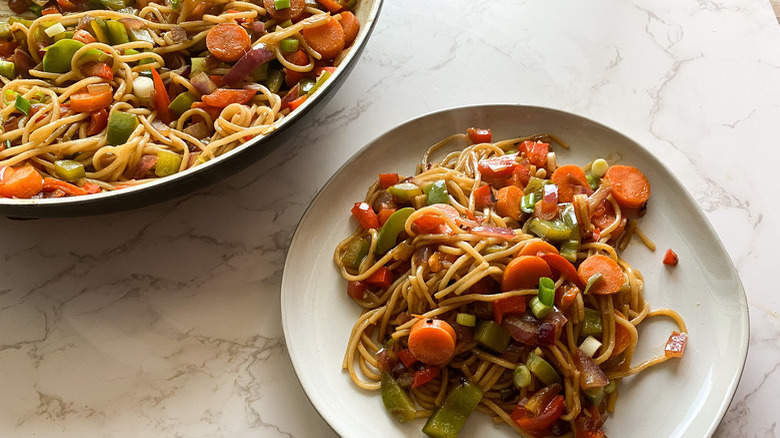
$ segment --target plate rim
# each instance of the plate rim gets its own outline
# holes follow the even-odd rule
[[[312,213],[314,206],[344,170],[366,153],[380,140],[394,131],[431,117],[435,117],[446,113],[477,110],[486,111],[512,108],[517,111],[546,112],[556,113],[565,117],[576,118],[617,134],[628,140],[654,160],[661,168],[673,178],[675,185],[679,186],[686,201],[695,206],[696,213],[707,227],[707,231],[715,237],[714,243],[725,256],[739,289],[734,292],[739,305],[744,311],[739,313],[738,322],[742,332],[739,341],[738,356],[741,356],[737,372],[731,376],[716,413],[707,430],[706,436],[711,437],[720,425],[732,402],[744,371],[750,342],[750,324],[749,305],[741,277],[722,240],[698,203],[679,177],[668,166],[646,147],[621,131],[585,116],[553,107],[512,103],[479,103],[473,104],[451,106],[427,112],[410,118],[397,124],[371,139],[352,154],[328,179],[308,204],[294,230],[288,246],[283,269],[280,295],[280,307],[285,345],[297,380],[305,395],[320,417],[334,432],[339,433],[336,427],[313,400],[302,378],[295,350],[290,344],[290,332],[286,308],[288,297],[286,293],[290,280],[287,268],[293,256],[293,248],[299,243],[300,237],[299,231],[302,225]]]

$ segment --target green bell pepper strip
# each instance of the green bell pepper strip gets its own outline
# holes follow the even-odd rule
[[[584,319],[581,325],[580,336],[585,337],[598,335],[602,333],[603,329],[601,314],[600,312],[590,308],[584,308]]]
[[[120,145],[126,143],[130,136],[139,124],[138,118],[135,114],[118,111],[114,111],[109,118],[107,130],[107,144],[112,145]]]
[[[580,243],[579,240],[569,240],[562,243],[559,251],[560,255],[569,261],[573,263],[576,261]]]
[[[403,200],[409,201],[416,196],[423,193],[422,189],[417,185],[413,183],[409,182],[402,182],[389,187],[387,190],[389,193]]]
[[[194,102],[198,100],[194,94],[190,92],[181,92],[169,105],[169,109],[178,115],[182,114],[191,108]]]
[[[61,179],[70,182],[74,182],[86,176],[84,165],[78,161],[72,160],[59,160],[55,162],[54,170],[56,176]]]
[[[532,298],[529,302],[529,306],[532,312],[536,318],[540,320],[544,318],[552,312],[552,307],[545,304],[540,300],[538,296]]]
[[[535,376],[546,385],[550,385],[554,383],[561,383],[561,378],[549,362],[532,352],[528,356],[526,363],[527,366],[531,372]]]
[[[505,352],[509,344],[511,337],[510,332],[505,328],[491,320],[480,320],[477,324],[473,337],[479,344],[496,352],[502,354]]]
[[[392,417],[402,423],[412,421],[415,417],[416,410],[413,403],[406,392],[402,389],[394,378],[387,372],[382,374],[381,385],[381,392],[383,404]]]
[[[268,74],[268,67],[269,63],[266,62],[252,70],[250,74],[252,78],[255,82],[262,82],[267,78]]]
[[[427,204],[430,205],[443,203],[448,205],[450,202],[448,191],[446,185],[446,181],[440,180],[435,182],[424,187],[423,191],[426,195],[427,199]]]
[[[342,255],[341,260],[344,265],[353,268],[357,268],[368,253],[370,245],[368,239],[364,238],[352,240]]]
[[[529,221],[528,226],[529,231],[538,236],[548,240],[557,242],[561,241],[568,240],[571,235],[571,229],[559,218],[549,221],[540,219],[535,217]]]
[[[331,72],[327,70],[323,70],[319,77],[317,79],[313,87],[309,90],[307,94],[310,96],[319,88],[320,88],[331,75]]]
[[[207,71],[206,64],[206,58],[204,57],[194,57],[192,58],[191,59],[191,72],[202,71],[206,72]]]
[[[107,8],[112,10],[117,11],[126,7],[127,5],[124,0],[100,0],[100,3]]]
[[[31,102],[26,99],[20,95],[17,95],[15,101],[15,108],[20,111],[26,116],[28,116],[31,108]]]
[[[468,313],[457,313],[456,318],[456,323],[462,326],[471,327],[475,327],[477,320],[476,315]]]
[[[436,408],[428,419],[422,430],[427,435],[432,438],[456,438],[459,432],[462,428],[470,415],[476,408],[482,398],[483,392],[478,386],[464,380],[452,389],[443,401],[442,405]]]
[[[406,207],[396,211],[390,216],[379,230],[377,236],[376,252],[381,255],[385,253],[393,247],[395,246],[398,236],[405,228],[405,222],[414,211],[414,208],[410,207]]]
[[[264,82],[264,84],[270,91],[274,93],[278,92],[281,87],[284,80],[283,74],[279,70],[275,69],[269,69],[267,73],[267,77]]]
[[[158,159],[155,165],[155,175],[159,177],[163,177],[171,175],[178,172],[182,161],[182,156],[172,151],[166,150],[160,150],[157,154]]]
[[[91,27],[91,32],[96,39],[100,42],[110,44],[106,22],[102,18],[97,17],[88,23],[90,24],[87,29],[89,31]]]
[[[595,406],[599,406],[603,400],[605,395],[605,387],[599,387],[598,388],[594,388],[583,390],[585,398],[591,405]]]
[[[309,78],[302,78],[299,83],[298,94],[299,96],[308,95],[308,94],[311,89],[315,85],[315,81],[313,79]]]
[[[43,70],[47,72],[61,73],[65,73],[71,70],[71,62],[76,51],[85,46],[82,42],[71,39],[62,39],[49,46],[44,55],[42,62]]]
[[[58,34],[53,37],[53,38],[55,42],[64,39],[72,39],[75,33],[72,31],[66,31]]]
[[[109,40],[111,45],[117,45],[126,43],[130,42],[126,26],[118,21],[108,20],[106,23],[106,28]]]
[[[154,43],[154,40],[147,29],[134,29],[126,27],[126,31],[128,36],[131,41],[142,41]]]

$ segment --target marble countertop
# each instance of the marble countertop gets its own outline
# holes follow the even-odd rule
[[[517,103],[553,107],[597,120],[642,143],[678,175],[716,229],[741,277],[749,303],[751,329],[750,348],[740,386],[715,436],[771,437],[778,433],[775,400],[780,387],[780,298],[764,273],[775,271],[780,222],[773,166],[780,161],[776,127],[780,117],[780,27],[767,0],[707,1],[703,0],[477,1],[422,2],[409,0],[386,0],[373,35],[348,81],[329,103],[297,126],[301,133],[243,172],[179,199],[133,211],[84,218],[29,220],[0,219],[0,436],[27,437],[289,437],[334,436],[305,397],[292,369],[281,329],[280,286],[287,246],[307,205],[332,174],[361,146],[404,120],[435,110],[474,103]]]

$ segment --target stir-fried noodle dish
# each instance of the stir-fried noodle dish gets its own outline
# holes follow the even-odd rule
[[[0,197],[41,198],[80,195],[118,189],[184,171],[226,153],[254,137],[271,132],[283,118],[313,96],[332,75],[359,32],[360,22],[353,12],[358,0],[9,0],[9,6],[17,15],[0,22],[0,122]]]
[[[569,146],[549,133],[494,142],[489,129],[470,128],[465,134],[455,134],[430,147],[411,177],[385,172],[370,187],[364,201],[355,203],[352,213],[360,227],[336,247],[334,258],[347,283],[347,293],[363,310],[350,335],[343,365],[358,388],[379,391],[388,413],[401,423],[427,417],[422,431],[432,437],[455,437],[473,410],[482,411],[527,437],[561,436],[604,437],[603,422],[614,410],[622,379],[683,354],[687,339],[685,321],[672,309],[653,309],[645,299],[643,275],[619,255],[633,237],[654,251],[655,245],[639,228],[650,194],[650,183],[640,169],[596,158],[582,167],[558,163],[553,148]],[[639,335],[638,328],[647,318],[666,317],[677,325],[658,356],[638,364],[632,363]],[[449,153],[454,143],[463,149]],[[673,270],[673,263],[668,257],[663,260]],[[444,157],[433,163],[433,155]]]

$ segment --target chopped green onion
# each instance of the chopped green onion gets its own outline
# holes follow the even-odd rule
[[[577,253],[579,249],[579,240],[569,240],[562,243],[560,249],[560,255],[565,258],[569,261],[573,263],[577,260]]]
[[[474,335],[474,339],[481,345],[501,354],[505,352],[509,344],[511,337],[510,332],[505,328],[497,324],[493,321],[488,321],[482,320],[477,323]]]
[[[590,335],[580,344],[579,349],[581,350],[586,354],[591,357],[593,357],[597,350],[602,346],[601,342],[591,335]]]
[[[457,313],[456,318],[456,323],[462,326],[472,327],[476,327],[476,322],[477,320],[476,315],[467,313]]]
[[[173,9],[178,11],[181,3],[181,0],[171,0],[171,5]]]
[[[584,319],[581,325],[580,336],[591,336],[601,334],[603,330],[601,314],[597,311],[593,309],[589,308],[584,308]]]
[[[34,14],[39,17],[42,16],[42,12],[43,8],[42,6],[35,3],[31,3],[28,8]]]
[[[517,390],[514,386],[507,386],[509,387],[502,388],[499,393],[500,399],[501,397],[502,402],[508,402],[520,393]]]
[[[10,61],[0,60],[0,75],[1,75],[9,79],[14,79],[16,75],[15,74],[15,64]]]
[[[290,0],[274,0],[274,7],[277,11],[280,10],[290,8]]]
[[[285,28],[289,27],[293,25],[293,22],[289,19],[278,24],[280,27]]]
[[[605,392],[604,387],[597,387],[599,388],[594,388],[583,390],[586,399],[591,405],[596,406],[600,405],[604,398]]]
[[[521,363],[515,369],[513,373],[513,382],[515,387],[519,389],[527,387],[531,382],[531,374],[529,369],[526,365]]]
[[[538,296],[532,298],[529,302],[529,306],[532,312],[537,319],[541,320],[552,312],[552,307],[545,304],[540,300]]]
[[[31,108],[31,103],[20,95],[16,96],[15,104],[15,108],[25,114],[25,116],[29,115],[29,112]]]
[[[561,379],[560,377],[553,367],[543,358],[532,352],[528,356],[526,363],[530,371],[534,375],[546,385],[550,385],[554,383],[560,383]]]
[[[542,277],[539,279],[538,296],[540,301],[547,306],[551,307],[554,305],[555,293],[555,282],[551,278],[547,277]]]
[[[606,394],[610,394],[616,390],[617,388],[617,380],[611,379],[607,385],[604,388]]]
[[[601,281],[603,281],[603,277],[602,277],[601,273],[596,273],[591,276],[588,280],[584,291],[583,292],[584,294],[588,294],[590,289]]]
[[[83,164],[74,160],[59,160],[55,162],[55,167],[54,165],[55,175],[59,178],[69,182],[74,182],[81,178],[85,178],[85,169]]]
[[[191,59],[191,70],[193,73],[197,71],[207,71],[206,64],[206,58],[204,57],[194,57],[192,58]]]
[[[435,182],[424,187],[423,191],[426,195],[428,205],[438,204],[440,203],[449,204],[450,202],[448,191],[444,180],[440,180]]]
[[[521,206],[520,204],[521,210],[525,213],[532,214],[535,209],[536,197],[535,193],[531,192],[523,196],[521,200]]]
[[[164,177],[178,172],[182,161],[182,156],[172,151],[166,150],[160,150],[157,154],[158,159],[155,165],[155,175],[159,177]]]
[[[609,165],[606,160],[602,158],[598,158],[592,163],[591,167],[591,171],[596,178],[602,178],[606,173],[609,167]]]
[[[599,179],[593,175],[587,172],[586,176],[589,186],[592,190],[596,190],[598,188],[599,184]]]
[[[309,90],[308,95],[312,95],[317,89],[321,87],[324,83],[331,75],[330,71],[324,70],[323,70],[319,77],[317,79],[313,87]]]
[[[298,94],[299,96],[308,95],[309,91],[314,86],[315,82],[313,79],[309,78],[304,78],[300,80],[299,85]]]
[[[533,176],[529,178],[529,180],[525,187],[524,192],[526,194],[530,193],[534,193],[537,200],[541,199],[543,195],[544,189],[544,185],[546,184],[546,180]]]
[[[112,10],[117,11],[127,6],[127,4],[123,1],[125,0],[100,0],[101,4],[107,8],[108,8]]]
[[[15,100],[19,93],[13,90],[9,89],[7,89],[3,95],[3,101],[5,105],[8,105]]]
[[[299,46],[299,41],[295,38],[286,38],[279,41],[279,48],[281,52],[285,53],[289,53],[296,52]]]

